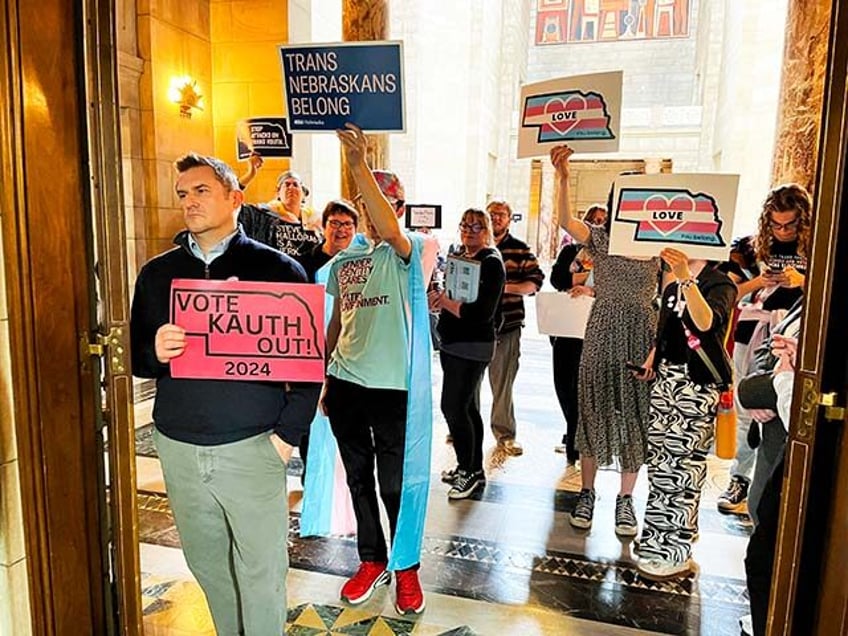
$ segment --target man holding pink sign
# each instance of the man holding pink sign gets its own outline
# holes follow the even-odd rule
[[[243,199],[235,173],[217,158],[189,154],[177,161],[176,190],[187,229],[176,236],[177,247],[149,261],[138,275],[132,307],[131,328],[133,375],[157,380],[157,391],[153,414],[156,442],[170,502],[188,565],[205,593],[218,634],[281,634],[286,616],[285,577],[288,569],[286,464],[313,417],[321,385],[307,382],[273,382],[260,376],[247,380],[235,375],[232,379],[174,377],[171,363],[199,344],[188,340],[185,327],[171,323],[172,282],[176,279],[201,279],[209,282],[229,280],[290,283],[307,282],[303,268],[289,257],[246,237],[235,221]],[[235,310],[236,296],[228,296],[222,307]],[[186,294],[184,308],[190,304]]]

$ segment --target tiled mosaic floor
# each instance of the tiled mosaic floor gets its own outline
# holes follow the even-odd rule
[[[288,609],[286,632],[289,636],[408,636],[477,636],[473,630],[466,626],[460,626],[446,631],[441,627],[427,624],[426,615],[412,620],[395,616],[375,616],[372,611],[326,604],[303,603]],[[201,590],[194,582],[166,577],[142,576],[142,607],[145,618],[146,632],[170,629],[172,633],[214,634],[214,627],[205,608],[205,602]]]

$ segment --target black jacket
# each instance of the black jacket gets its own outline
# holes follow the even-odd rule
[[[561,248],[558,254],[555,262],[552,268],[550,280],[553,287],[558,291],[567,291],[573,287],[573,274],[571,270],[571,266],[580,250],[582,246],[576,243],[572,243]]]
[[[501,319],[500,312],[500,305],[505,279],[505,268],[499,252],[496,248],[482,248],[472,259],[481,262],[480,277],[477,299],[473,302],[461,304],[459,318],[446,310],[441,311],[437,328],[443,344],[475,342],[493,342]]]
[[[713,323],[708,331],[699,331],[690,318],[688,311],[684,311],[681,320],[673,309],[678,291],[677,283],[669,284],[663,294],[658,322],[656,348],[654,359],[655,369],[662,359],[674,360],[681,351],[685,357],[690,379],[697,384],[727,386],[732,385],[732,367],[724,346],[724,342],[737,293],[736,286],[725,273],[708,266],[698,276],[698,288],[713,312]],[[684,325],[699,339],[702,350],[718,372],[719,378],[714,375],[698,353],[687,345]]]
[[[192,254],[188,245],[188,232],[182,232],[174,239],[178,247],[156,257],[144,265],[137,278],[131,312],[131,345],[133,374],[138,377],[157,379],[157,390],[153,414],[154,423],[162,434],[179,441],[200,445],[216,445],[234,442],[272,430],[290,445],[297,445],[314,417],[321,384],[210,380],[200,379],[175,379],[170,376],[169,365],[160,363],[155,356],[155,335],[159,327],[169,322],[170,283],[176,278],[224,280],[231,277],[247,281],[272,282],[306,282],[303,268],[291,258],[248,238],[240,229],[224,253],[208,265]]]
[[[329,261],[332,257],[327,254],[323,251],[324,240],[306,253],[297,259],[304,269],[310,283],[314,283],[316,274],[319,269]]]

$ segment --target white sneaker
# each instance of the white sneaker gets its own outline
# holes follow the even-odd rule
[[[750,614],[744,616],[739,619],[739,623],[741,631],[744,636],[753,636],[754,632],[752,624],[752,617]]]
[[[636,562],[637,570],[642,577],[653,581],[662,581],[687,575],[692,571],[693,567],[692,559],[688,559],[681,563],[654,558],[640,558]]]

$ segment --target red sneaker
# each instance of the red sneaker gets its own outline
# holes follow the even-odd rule
[[[399,614],[419,614],[425,609],[425,601],[422,589],[419,581],[417,567],[399,570],[395,573],[396,577],[397,589],[396,608]]]
[[[340,595],[342,600],[354,605],[362,603],[369,599],[377,587],[389,584],[391,576],[387,569],[387,564],[379,562],[362,562],[357,572],[342,586]]]

